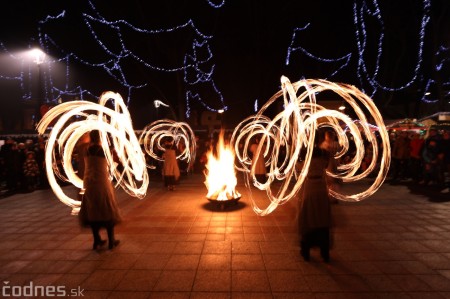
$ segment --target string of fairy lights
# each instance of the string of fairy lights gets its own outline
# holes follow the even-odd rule
[[[209,44],[210,36],[206,35],[197,29],[192,18],[183,24],[168,28],[151,30],[140,28],[124,20],[106,20],[96,8],[92,1],[88,1],[92,13],[82,13],[82,19],[92,38],[96,41],[99,47],[108,57],[105,61],[96,63],[90,62],[85,58],[57,44],[50,34],[46,33],[42,28],[52,22],[57,22],[67,17],[68,13],[64,11],[54,16],[48,16],[38,22],[38,39],[40,46],[46,53],[50,53],[50,48],[55,49],[60,53],[61,58],[47,56],[45,62],[41,65],[40,74],[43,78],[44,102],[55,103],[63,96],[76,97],[84,101],[87,97],[97,99],[93,92],[79,85],[69,88],[70,76],[69,66],[72,61],[89,67],[102,69],[128,91],[126,104],[130,104],[133,90],[146,87],[148,83],[144,81],[138,82],[133,82],[122,69],[126,59],[132,59],[149,70],[160,72],[184,72],[184,80],[186,91],[186,117],[189,117],[191,110],[189,104],[194,101],[200,102],[203,107],[211,111],[225,111],[229,108],[224,104],[223,96],[213,79],[214,68],[213,57]],[[146,37],[188,29],[195,33],[191,46],[184,55],[183,64],[173,67],[155,65],[139,55],[127,46],[122,33],[124,29],[131,30]],[[23,101],[33,98],[31,89],[26,87],[27,83],[39,80],[33,76],[32,65],[27,57],[14,55],[1,42],[1,47],[12,59],[17,60],[29,71],[22,69],[19,75],[13,76],[0,75],[0,79],[17,80],[21,83]],[[105,25],[119,44],[121,48],[119,52],[112,50],[100,36],[95,29],[98,24]],[[58,63],[64,63],[66,67],[66,77],[64,87],[59,87],[54,81],[54,76],[58,76],[52,70],[52,66]],[[214,8],[219,8],[224,5],[225,1],[218,2],[208,1],[208,5]],[[209,87],[207,97],[201,93],[205,86]]]
[[[436,82],[430,78],[424,78],[423,73],[424,56],[423,58],[427,27],[430,21],[431,0],[424,0],[421,2],[422,8],[422,15],[417,37],[417,51],[414,69],[409,78],[403,83],[396,86],[388,86],[381,82],[380,70],[382,66],[381,59],[385,51],[385,25],[383,19],[383,13],[377,0],[369,1],[355,1],[353,4],[353,20],[355,27],[356,47],[357,53],[348,53],[343,56],[336,58],[329,58],[317,56],[298,44],[300,39],[298,33],[309,29],[310,23],[294,29],[292,35],[291,41],[288,48],[285,65],[290,65],[293,61],[292,53],[299,52],[308,57],[322,63],[335,63],[338,67],[325,78],[332,78],[341,70],[349,67],[350,62],[357,58],[357,70],[356,70],[360,88],[372,97],[380,90],[391,92],[400,91],[412,86],[415,83],[422,83],[425,88],[422,89],[422,96],[420,100],[426,103],[433,103],[437,102],[437,97],[430,98],[430,90]],[[448,48],[441,46],[435,54],[438,62],[435,67],[435,70],[442,73],[443,66],[448,64],[450,59],[448,54]],[[375,36],[377,41],[377,46],[375,58],[369,53],[368,44],[368,40],[369,36]],[[375,21],[378,27],[375,33],[373,29],[370,33],[367,25],[368,21]],[[448,88],[450,85],[450,77],[445,78],[443,73],[443,86]],[[368,61],[373,62],[373,67],[368,67]]]
[[[150,29],[140,28],[123,19],[109,20],[103,16],[92,1],[88,1],[89,11],[81,13],[82,26],[85,26],[92,37],[107,57],[104,61],[93,63],[87,59],[58,44],[50,34],[44,30],[45,25],[56,24],[68,17],[68,12],[64,10],[54,15],[48,15],[38,22],[38,36],[36,40],[45,53],[59,52],[58,57],[47,55],[40,67],[41,80],[37,78],[35,66],[26,55],[11,53],[4,42],[0,41],[0,50],[21,67],[17,73],[9,74],[0,72],[0,80],[18,80],[21,91],[22,100],[29,100],[36,97],[31,86],[39,80],[43,90],[43,103],[56,103],[63,97],[82,100],[91,99],[98,100],[98,94],[71,80],[71,64],[76,63],[102,70],[128,91],[124,96],[128,106],[132,100],[133,91],[150,86],[144,79],[131,79],[123,69],[126,60],[131,59],[150,71],[171,73],[183,72],[186,117],[190,116],[193,103],[198,102],[204,109],[217,112],[228,110],[223,94],[214,79],[215,66],[213,52],[210,45],[214,37],[201,32],[190,19],[183,23],[169,28]],[[325,79],[333,78],[352,63],[356,64],[356,72],[359,82],[359,88],[373,98],[380,91],[393,92],[403,90],[415,84],[422,86],[420,100],[426,103],[437,103],[436,94],[431,92],[437,83],[435,79],[424,76],[424,50],[431,14],[431,0],[421,0],[422,16],[418,19],[417,52],[413,69],[405,81],[397,86],[387,86],[382,80],[379,70],[383,67],[381,59],[385,52],[385,31],[384,16],[378,0],[367,0],[363,1],[354,1],[352,14],[355,27],[356,50],[337,57],[321,57],[308,50],[308,46],[301,43],[300,32],[310,30],[311,23],[294,29],[284,64],[289,65],[297,62],[292,54],[297,52],[323,64],[335,64],[336,66]],[[182,55],[181,63],[175,66],[159,65],[138,54],[127,45],[125,32],[130,31],[140,34],[142,38],[186,30],[193,33],[189,46]],[[449,93],[450,77],[444,73],[449,64],[449,48],[442,45],[435,54],[437,62],[433,70],[439,74],[442,87]],[[95,29],[100,25],[108,29],[120,47],[119,51],[112,49]],[[222,9],[226,4],[224,0],[206,0],[206,4],[215,9]],[[61,74],[54,69],[57,64],[65,64],[65,81],[61,84]],[[377,40],[375,57],[371,53],[375,49],[369,49],[368,38]],[[368,26],[369,22],[377,24],[377,30],[369,30]]]

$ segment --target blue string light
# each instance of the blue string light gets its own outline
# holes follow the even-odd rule
[[[380,90],[391,92],[400,91],[412,86],[415,83],[421,83],[424,45],[425,43],[426,29],[430,19],[431,0],[422,0],[422,16],[420,20],[420,28],[418,36],[418,48],[414,70],[408,80],[398,86],[387,86],[381,83],[379,77],[379,72],[381,68],[381,60],[383,53],[383,47],[385,43],[385,25],[383,19],[383,15],[377,0],[369,1],[354,1],[353,6],[353,20],[355,27],[356,44],[357,52],[353,57],[357,57],[357,78],[362,90],[372,97]],[[304,47],[293,45],[298,41],[297,34],[301,31],[308,30],[310,23],[302,27],[295,28],[288,48],[286,60],[286,65],[290,64],[292,59],[291,54],[298,51],[311,58],[322,63],[341,63],[339,67],[331,73],[328,77],[333,77],[341,70],[349,66],[352,59],[352,52],[341,57],[333,59],[320,57],[308,51]],[[377,44],[375,60],[373,64],[373,70],[369,71],[367,64],[368,59],[374,58],[368,54],[368,32],[367,25],[368,18],[372,18],[376,22],[378,34],[372,30],[369,34],[374,35]],[[436,70],[440,71],[444,63],[449,62],[449,58],[448,48],[441,47],[437,54],[443,57],[436,66]],[[438,100],[429,100],[426,95],[434,81],[429,79],[425,85],[424,94],[421,100],[428,103],[433,103]],[[445,82],[442,86],[450,86],[450,83]]]
[[[46,60],[40,67],[41,75],[44,81],[45,103],[55,103],[64,96],[79,96],[81,100],[92,97],[97,100],[98,98],[94,93],[84,88],[80,85],[70,88],[70,70],[69,65],[74,62],[102,70],[128,91],[127,97],[127,107],[131,101],[132,90],[144,88],[149,85],[145,81],[133,82],[126,74],[123,68],[126,59],[131,59],[150,70],[161,72],[184,72],[184,81],[186,89],[186,116],[189,117],[191,109],[189,104],[192,99],[196,99],[207,109],[211,111],[227,110],[223,97],[213,79],[214,67],[212,53],[208,42],[212,37],[205,34],[198,30],[191,19],[184,23],[170,28],[151,30],[138,27],[124,20],[108,20],[103,17],[91,1],[88,1],[91,13],[83,12],[81,16],[91,37],[97,42],[101,50],[106,54],[107,58],[103,62],[92,63],[80,56],[59,46],[49,34],[43,31],[43,27],[51,22],[58,22],[68,17],[66,10],[54,15],[48,15],[42,20],[38,22],[38,41],[41,48],[47,53],[52,53],[56,51],[61,58],[47,56]],[[171,67],[154,65],[128,48],[122,36],[125,29],[142,34],[143,38],[189,29],[195,33],[191,46],[184,55],[183,64]],[[20,75],[12,76],[0,75],[0,79],[19,80],[22,90],[22,99],[32,99],[31,89],[26,90],[26,77],[24,73],[28,73],[28,82],[33,82],[32,64],[28,60],[28,72],[22,67]],[[113,37],[120,46],[119,51],[111,49],[97,33],[95,25],[102,25],[112,31],[108,38]],[[61,89],[55,85],[53,66],[58,63],[63,63],[66,67],[66,80]],[[208,101],[206,101],[198,85],[209,85],[209,91],[214,93],[219,100],[214,105],[210,103],[211,93],[208,94]],[[8,51],[2,42],[1,49],[9,54],[11,58],[21,61],[21,65],[25,66],[27,62],[25,58],[13,56]],[[215,9],[224,6],[225,0],[218,3],[208,0],[208,4]],[[200,49],[202,54],[206,52],[206,55],[200,55]]]
[[[207,0],[208,3],[211,7],[216,8],[220,8],[225,4],[225,0],[220,1],[220,3],[219,4],[215,4],[213,1],[209,0]]]

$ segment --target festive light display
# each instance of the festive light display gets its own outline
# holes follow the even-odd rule
[[[357,76],[360,83],[359,85],[362,91],[368,94],[372,97],[380,90],[391,92],[399,91],[411,87],[415,82],[424,85],[422,101],[428,103],[434,103],[438,101],[435,94],[434,99],[430,99],[429,92],[430,86],[436,82],[428,78],[423,78],[423,57],[426,34],[427,27],[430,21],[430,16],[431,0],[422,0],[422,14],[418,31],[417,44],[417,51],[414,70],[405,81],[397,86],[389,86],[382,82],[380,75],[380,69],[387,66],[382,65],[381,59],[385,52],[385,24],[383,20],[383,13],[377,0],[370,1],[354,1],[353,8],[353,21],[355,25],[355,35],[356,39],[357,53],[349,53],[341,57],[335,58],[328,58],[320,57],[309,52],[303,47],[295,44],[300,40],[298,33],[302,31],[309,30],[310,24],[294,29],[289,47],[287,52],[286,65],[292,64],[292,53],[299,52],[321,63],[333,63],[337,65],[336,69],[324,78],[332,78],[341,70],[348,67],[353,57],[357,57]],[[448,54],[446,58],[440,58],[442,50],[435,54],[438,62],[435,69],[439,69],[443,62],[448,61]],[[369,44],[368,40],[374,38],[377,40],[376,56],[373,56],[373,49],[369,49]],[[450,86],[450,77],[447,76],[444,80],[443,86]],[[369,30],[368,22],[375,22],[377,27],[371,26]]]
[[[54,53],[53,56],[48,55],[46,60],[41,67],[44,103],[57,103],[59,99],[66,97],[71,98],[77,97],[81,100],[98,100],[94,93],[78,84],[71,88],[70,67],[71,62],[81,64],[104,71],[106,76],[112,77],[119,84],[127,90],[127,107],[131,102],[133,91],[149,86],[148,82],[139,78],[132,78],[124,70],[127,62],[132,61],[151,71],[164,72],[184,72],[186,95],[186,116],[189,117],[191,109],[190,105],[192,101],[199,101],[203,107],[212,111],[227,110],[223,97],[213,79],[214,65],[212,61],[213,56],[209,48],[209,41],[212,37],[204,34],[195,27],[193,20],[188,20],[183,24],[169,28],[152,30],[139,28],[124,20],[108,20],[102,16],[95,6],[92,1],[88,1],[90,12],[84,12],[80,17],[91,34],[86,38],[94,38],[106,58],[102,61],[93,63],[87,58],[77,54],[71,49],[67,49],[57,43],[50,33],[44,30],[48,27],[57,26],[70,16],[65,10],[54,16],[47,16],[42,20],[38,22],[38,40],[41,48],[47,53]],[[142,39],[150,38],[161,34],[176,32],[189,29],[194,33],[191,49],[187,48],[186,53],[179,53],[184,59],[183,64],[171,67],[159,66],[148,61],[148,57],[142,57],[129,45],[125,31],[139,34]],[[20,81],[24,100],[32,99],[31,83],[39,80],[32,70],[33,66],[27,58],[11,54],[2,42],[0,43],[1,49],[7,53],[12,59],[17,60],[23,65],[19,75],[8,76],[0,74],[0,79],[16,80]],[[53,70],[55,65],[63,63],[66,67],[65,82],[63,86],[55,82],[55,78],[61,78],[61,74]],[[97,31],[99,27],[109,29],[108,40]],[[224,4],[224,0],[216,4],[212,1],[207,1],[208,5],[214,8],[221,8]],[[120,50],[114,49],[110,45],[116,42],[121,46]],[[208,100],[205,100],[204,91],[205,85],[208,89]],[[111,37],[115,42],[110,42]]]
[[[231,141],[235,148],[236,157],[240,164],[235,166],[245,174],[247,185],[253,185],[261,190],[265,190],[270,201],[266,208],[259,208],[252,196],[252,203],[255,213],[262,216],[266,215],[274,211],[278,205],[285,203],[294,197],[300,189],[309,170],[316,129],[320,127],[328,127],[336,132],[341,149],[333,159],[340,159],[345,155],[349,155],[348,161],[339,160],[339,164],[335,173],[326,172],[330,176],[341,179],[344,183],[356,181],[366,177],[371,173],[377,172],[373,182],[366,190],[356,194],[342,194],[334,190],[330,190],[330,195],[341,200],[350,201],[360,201],[372,195],[382,184],[386,177],[390,162],[390,150],[389,137],[381,115],[372,100],[365,94],[352,85],[339,84],[323,80],[304,79],[292,84],[287,77],[281,77],[282,89],[269,99],[257,114],[242,121],[234,130]],[[360,122],[356,123],[349,116],[336,110],[328,110],[317,103],[316,96],[325,91],[336,93],[352,109]],[[255,157],[263,156],[268,170],[267,182],[260,182],[256,179],[254,166],[248,153],[252,141],[256,136],[260,139]],[[268,108],[278,100],[283,100],[284,110],[271,119],[263,114]],[[371,161],[367,168],[359,173],[360,166],[366,153],[371,153]],[[377,131],[371,129],[369,125],[369,117],[378,129]],[[299,169],[301,153],[305,155],[303,166]],[[354,143],[355,153],[349,153],[350,142]],[[276,185],[276,192],[271,188]]]
[[[31,87],[41,85],[43,94],[39,95],[43,103],[57,103],[62,99],[98,100],[95,92],[91,91],[84,85],[73,82],[70,65],[74,63],[84,65],[104,72],[106,77],[112,78],[126,90],[126,102],[128,107],[136,91],[153,85],[143,79],[130,76],[125,70],[126,61],[130,61],[150,71],[171,73],[183,72],[186,106],[186,116],[190,117],[192,104],[196,101],[207,110],[215,111],[228,109],[223,96],[213,78],[215,66],[210,44],[214,37],[206,34],[197,29],[192,18],[177,26],[152,30],[138,27],[125,20],[107,20],[92,2],[88,1],[88,9],[76,16],[65,10],[45,17],[37,24],[39,36],[35,39],[48,56],[40,66],[40,80],[36,74],[36,64],[24,55],[11,53],[5,43],[0,41],[0,51],[5,53],[20,67],[20,71],[13,73],[0,70],[0,79],[18,81],[22,92],[22,100],[30,100],[37,97]],[[438,102],[434,86],[439,83],[448,95],[450,78],[442,66],[448,65],[449,49],[443,46],[435,53],[435,58],[429,60],[436,61],[435,69],[439,74],[439,80],[424,74],[424,49],[427,42],[431,13],[431,0],[420,0],[422,13],[417,22],[417,40],[408,50],[416,49],[414,66],[404,81],[393,87],[381,79],[380,71],[387,66],[382,64],[382,58],[386,53],[386,33],[385,14],[378,0],[354,1],[352,14],[355,27],[355,50],[338,57],[321,57],[309,51],[307,46],[302,43],[300,32],[312,29],[311,23],[294,29],[287,52],[286,65],[295,63],[293,53],[297,52],[323,64],[336,65],[329,75],[319,77],[332,78],[353,65],[359,81],[358,85],[361,90],[373,97],[380,91],[395,92],[417,84],[422,94],[421,101],[434,104]],[[187,49],[175,60],[180,61],[174,65],[160,65],[141,55],[131,45],[128,39],[128,33],[139,36],[143,39],[165,34],[184,31],[190,36]],[[98,45],[97,49],[104,53],[104,59],[93,63],[86,57],[56,42],[57,38],[51,29],[61,26],[67,19],[80,19],[80,28],[86,28],[89,33],[86,37]],[[225,5],[225,1],[206,0],[206,5],[214,9],[222,9]],[[56,71],[58,64],[65,65],[65,76]],[[368,48],[374,39],[376,44],[375,49]],[[109,32],[107,41],[103,29]],[[115,49],[111,44],[119,45]]]
[[[40,134],[45,134],[50,127],[54,123],[50,131],[45,151],[45,158],[47,177],[52,190],[61,201],[73,209],[74,214],[78,213],[81,202],[66,195],[57,181],[56,177],[63,181],[72,183],[76,187],[82,189],[83,183],[74,170],[72,163],[72,157],[78,140],[86,133],[92,130],[100,130],[103,149],[108,163],[111,180],[115,179],[115,187],[119,186],[132,196],[143,198],[146,194],[149,181],[148,173],[145,164],[145,158],[133,129],[130,116],[121,96],[112,92],[105,92],[101,96],[98,104],[85,101],[73,101],[60,104],[47,112],[38,124],[37,129]],[[114,109],[107,108],[107,104],[112,104]],[[114,157],[119,160],[115,162]]]
[[[197,144],[196,143],[195,134],[187,123],[174,121],[169,119],[164,119],[153,122],[145,127],[140,135],[139,142],[142,144],[145,151],[150,157],[158,161],[164,161],[162,156],[165,151],[164,143],[167,141],[174,142],[175,147],[178,149],[177,160],[182,161],[186,161],[187,165],[191,165],[195,162]],[[154,168],[154,166],[147,164],[147,167]]]
[[[327,58],[322,58],[315,55],[309,52],[304,48],[300,46],[295,46],[295,42],[297,41],[297,33],[301,31],[305,30],[311,25],[309,23],[303,27],[295,28],[292,36],[290,45],[288,49],[286,61],[286,65],[289,65],[292,53],[298,51],[315,60],[325,63],[335,63],[341,65],[335,69],[328,77],[332,77],[338,73],[342,69],[348,66],[351,59],[352,54],[350,53],[341,57],[333,59]]]
[[[211,7],[216,8],[220,8],[225,4],[225,0],[219,1],[221,3],[216,4],[212,1],[211,0],[207,0],[208,3]]]

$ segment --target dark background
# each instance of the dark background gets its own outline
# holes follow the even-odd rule
[[[210,108],[217,109],[228,106],[224,119],[231,126],[254,112],[255,100],[261,106],[280,89],[280,77],[285,74],[293,82],[305,78],[325,78],[331,81],[349,83],[371,94],[374,87],[358,75],[358,51],[353,10],[355,4],[373,9],[377,3],[385,26],[381,28],[375,18],[367,17],[367,45],[364,60],[370,72],[376,67],[379,33],[384,33],[383,54],[380,58],[378,81],[381,85],[394,88],[404,85],[414,77],[419,48],[420,24],[423,13],[423,0],[380,1],[288,1],[229,0],[221,1],[204,0],[188,1],[145,1],[131,0],[117,4],[110,1],[91,1],[97,12],[107,21],[123,20],[139,28],[153,30],[172,28],[191,20],[201,33],[210,37],[207,41],[213,57],[202,68],[215,66],[211,78],[223,98],[223,104],[208,84],[200,84],[195,87]],[[186,92],[190,87],[184,82],[184,70],[168,72],[152,69],[129,58],[120,60],[119,65],[126,77],[122,81],[110,62],[107,69],[85,64],[100,64],[112,58],[92,36],[82,14],[95,15],[88,1],[19,1],[7,2],[0,13],[0,40],[9,53],[19,52],[40,44],[44,35],[50,36],[57,46],[46,44],[49,57],[60,59],[68,52],[83,60],[71,59],[69,89],[79,86],[97,96],[107,90],[119,92],[127,102],[136,127],[141,128],[157,118],[175,116],[180,120],[186,120],[186,110],[195,111],[197,116],[207,109],[200,102],[193,100],[186,104]],[[431,0],[430,20],[426,28],[423,49],[423,60],[414,83],[398,91],[376,90],[373,99],[386,118],[418,117],[448,109],[449,51],[445,52],[444,68],[437,72],[435,66],[440,60],[434,55],[440,46],[450,46],[450,1],[444,0]],[[166,68],[182,67],[186,53],[192,53],[192,43],[199,35],[191,28],[150,35],[137,32],[122,24],[120,33],[127,49],[136,53],[151,65]],[[5,120],[19,110],[18,102],[24,101],[18,81],[0,79],[0,103],[1,115]],[[309,28],[298,33],[295,45],[302,47],[315,56],[332,59],[351,53],[352,57],[349,64],[334,76],[330,76],[339,64],[318,61],[299,52],[292,53],[289,66],[285,62],[294,29],[308,24]],[[96,33],[108,49],[118,54],[123,48],[112,26],[94,25]],[[62,63],[52,65],[52,72],[62,74],[53,78],[53,84],[63,89],[65,82],[66,67]],[[10,57],[3,52],[0,75],[7,76],[15,73]],[[428,79],[436,80],[430,98],[434,103],[421,102]],[[155,109],[153,99],[161,99],[173,109]],[[124,80],[131,84],[148,84],[145,88],[129,90],[124,85]],[[65,10],[65,18],[43,21],[48,15],[56,16]],[[38,93],[35,86],[30,88],[32,100]],[[43,102],[53,102],[57,99],[46,95]],[[75,99],[76,95],[64,97],[63,101]],[[198,58],[207,56],[199,50]],[[218,8],[212,7],[208,2],[218,4]]]

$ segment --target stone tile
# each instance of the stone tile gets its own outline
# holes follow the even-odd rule
[[[13,261],[15,260],[11,261],[6,261],[2,262],[0,269],[0,273],[6,274],[10,274],[18,272],[25,268],[27,268],[32,261],[20,260]]]
[[[173,253],[176,254],[201,254],[203,249],[204,243],[203,241],[185,241],[183,242],[178,242],[175,247]]]
[[[100,269],[96,270],[84,281],[83,286],[86,290],[95,290],[110,291],[115,289],[126,274],[127,270],[104,270]]]
[[[19,271],[23,273],[66,273],[72,269],[78,263],[75,261],[51,261],[40,260],[36,261],[33,261],[25,267]]]
[[[98,269],[102,263],[102,261],[90,260],[84,261],[84,260],[76,263],[76,265],[67,273],[74,273],[72,274],[81,273],[91,273]]]
[[[232,263],[231,268],[234,270],[266,270],[265,266],[264,261],[261,255],[259,254],[233,254],[232,257]]]
[[[152,241],[154,242],[149,242],[148,247],[144,249],[144,253],[162,253],[166,254],[168,253],[172,253],[176,246],[177,242],[169,241]]]
[[[139,254],[125,253],[114,253],[111,255],[105,260],[103,262],[100,266],[100,269],[129,269],[133,267],[139,257]]]
[[[450,279],[444,276],[440,275],[417,275],[416,277],[423,281],[430,286],[433,291],[437,291],[450,292]]]
[[[367,283],[373,291],[382,292],[401,292],[402,290],[391,278],[385,275],[363,275],[361,276],[365,283]]]
[[[118,285],[115,290],[125,291],[142,292],[152,291],[162,271],[158,270],[129,270],[124,276]]]
[[[197,269],[199,266],[200,255],[198,254],[175,254],[171,256],[166,264],[165,269],[175,269],[184,270],[193,269]]]
[[[164,270],[161,275],[154,289],[156,291],[176,291],[174,292],[183,291],[191,291],[196,274],[196,270]]]
[[[339,286],[339,288],[343,290],[345,292],[356,292],[356,294],[370,292],[371,288],[369,284],[361,277],[357,275],[347,275],[343,274],[345,275],[333,275],[333,278]],[[349,296],[350,298],[353,296]]]
[[[259,242],[243,241],[233,241],[232,244],[232,253],[235,254],[260,254],[261,252],[259,244]]]
[[[232,270],[232,291],[243,292],[270,292],[270,284],[267,275],[266,271],[259,271],[237,270]]]
[[[130,292],[126,291],[115,291],[110,294],[109,293],[108,299],[121,299],[125,298],[142,299],[148,299],[151,293],[149,292],[144,292],[134,291]]]
[[[304,279],[305,279],[307,284],[312,291],[315,292],[337,292],[342,291],[338,283],[334,280],[332,276],[328,275],[305,275]]]
[[[231,254],[231,241],[214,241],[216,242],[210,241],[205,241],[203,252],[205,254]]]
[[[302,293],[312,291],[306,282],[305,277],[302,272],[303,271],[297,270],[288,271],[284,270],[268,270],[267,273],[269,280],[272,292],[298,292]]]
[[[227,292],[231,291],[231,271],[213,270],[198,270],[195,279],[193,289],[194,292],[198,291],[207,292]]]
[[[77,289],[77,288],[82,286],[83,282],[88,278],[90,274],[85,274],[87,273],[81,274],[76,274],[66,273],[66,274],[59,275],[61,276],[54,282],[54,285],[60,285],[64,286],[68,289]]]
[[[298,260],[291,255],[287,254],[263,254],[264,263],[267,270],[297,270],[299,269]]]
[[[198,265],[198,268],[204,270],[208,269],[209,270],[230,270],[231,268],[231,254],[202,254],[200,258],[200,261]]]
[[[275,297],[271,295],[273,294],[272,293],[266,292],[233,292],[231,298],[236,299],[270,299]]]

